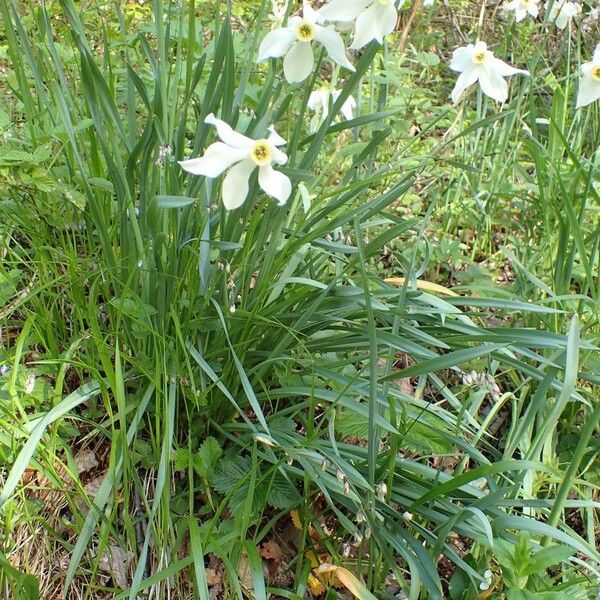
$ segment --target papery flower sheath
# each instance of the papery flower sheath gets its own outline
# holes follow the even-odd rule
[[[235,131],[225,122],[211,114],[206,117],[205,122],[216,127],[218,136],[221,140],[210,145],[201,157],[178,162],[184,170],[192,174],[215,178],[227,171],[223,181],[222,190],[223,203],[227,210],[233,210],[242,205],[249,193],[249,179],[253,172],[258,168],[258,184],[264,192],[278,201],[279,205],[285,204],[290,196],[292,187],[289,177],[273,169],[272,163],[282,165],[287,162],[287,155],[278,148],[287,142],[279,136],[273,127],[269,128],[269,134],[267,138],[255,140]]]
[[[294,16],[290,18],[287,26],[272,31],[265,36],[260,45],[257,62],[284,56],[283,67],[286,80],[291,83],[303,82],[310,74],[314,66],[313,41],[323,45],[330,59],[341,66],[351,71],[355,70],[346,55],[346,49],[342,38],[338,32],[331,26],[326,27],[322,25],[323,19],[320,14],[305,3],[302,12],[302,16]]]
[[[474,83],[478,82],[484,94],[499,102],[504,102],[508,96],[508,86],[504,78],[516,74],[530,75],[528,71],[515,68],[495,57],[493,52],[489,51],[485,42],[480,41],[475,44],[470,44],[465,47],[461,47],[455,50],[449,65],[451,69],[460,73],[454,88],[451,94],[451,98],[454,103],[458,102],[463,92]]]
[[[359,49],[374,40],[381,44],[385,36],[394,31],[398,18],[397,6],[401,6],[405,0],[334,0],[320,9],[319,13],[328,21],[350,22],[355,20],[355,31],[351,49]]]

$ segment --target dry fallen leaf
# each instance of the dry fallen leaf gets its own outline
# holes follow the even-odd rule
[[[283,553],[280,546],[277,542],[273,540],[269,540],[262,544],[260,548],[260,556],[264,559],[268,560],[272,560],[279,563],[283,557]]]
[[[74,460],[78,473],[81,474],[89,471],[94,468],[99,464],[95,454],[90,448],[81,450],[75,455]]]
[[[401,378],[395,381],[401,391],[411,396],[414,394],[414,389],[410,378]]]
[[[105,475],[104,474],[96,477],[85,485],[84,489],[87,494],[93,499],[97,494],[104,479]]]
[[[129,567],[134,556],[132,552],[123,549],[115,545],[111,545],[108,553],[103,554],[98,567],[111,575],[116,586],[122,589],[129,589],[128,574]]]
[[[208,587],[211,587],[221,585],[223,581],[222,573],[219,573],[216,569],[210,568],[206,568],[205,571],[207,583]]]
[[[324,594],[326,590],[325,586],[324,586],[316,576],[309,572],[308,581],[308,585],[312,594],[315,596],[320,596]]]
[[[253,590],[254,586],[252,574],[252,570],[248,556],[246,552],[242,550],[239,560],[237,570],[238,577],[243,587],[248,590]]]

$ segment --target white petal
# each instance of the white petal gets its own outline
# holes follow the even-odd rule
[[[474,46],[470,44],[467,46],[458,48],[453,51],[452,58],[449,65],[449,68],[455,71],[461,72],[470,69],[473,65]]]
[[[498,72],[488,68],[484,68],[480,70],[479,77],[479,83],[484,94],[501,103],[505,102],[508,97],[508,86],[506,82]]]
[[[313,68],[314,62],[314,57],[311,45],[310,43],[297,41],[291,47],[284,59],[283,67],[286,80],[291,83],[303,82],[310,74]]]
[[[323,16],[319,14],[319,12],[312,8],[310,4],[305,0],[304,0],[303,5],[303,19],[307,20],[315,24],[323,20]]]
[[[284,174],[274,170],[270,165],[259,167],[259,174],[258,178],[260,187],[270,196],[276,199],[281,206],[286,203],[291,193],[292,188],[290,179]]]
[[[249,149],[253,144],[253,140],[235,131],[225,122],[217,118],[211,113],[206,117],[204,122],[215,126],[219,138],[226,144],[235,148],[242,148]]]
[[[555,22],[556,27],[560,29],[565,29],[570,22],[571,18],[575,16],[581,12],[581,7],[578,3],[568,2],[559,3],[558,7],[553,7],[551,16],[557,14]]]
[[[555,21],[555,25],[557,28],[562,30],[566,28],[566,27],[569,22],[569,18],[565,16],[561,13],[557,17]]]
[[[565,2],[562,9],[569,17],[573,17],[577,15],[582,12],[582,8],[579,4],[572,2]]]
[[[316,130],[316,126],[327,118],[329,111],[329,100],[331,95],[328,89],[322,89],[320,90],[316,90],[312,92],[309,98],[308,107],[315,112],[316,119],[313,122],[313,130]],[[336,97],[336,93],[332,95],[335,101]],[[340,92],[336,92],[338,96]]]
[[[353,96],[349,96],[346,100],[342,106],[340,111],[346,120],[350,120],[354,118],[354,112],[356,108],[356,101]],[[332,94],[334,101],[337,101],[341,93],[341,90],[335,90]]]
[[[287,144],[287,141],[280,136],[276,131],[273,125],[268,128],[269,134],[268,139],[269,143],[276,147],[281,146]]]
[[[256,166],[254,162],[250,160],[244,160],[230,169],[225,177],[223,181],[222,192],[223,204],[227,210],[234,210],[243,204],[247,197],[249,189],[249,179]]]
[[[596,63],[600,63],[600,43],[596,46],[593,57],[593,62]]]
[[[595,63],[590,61],[591,62],[584,63],[580,66],[581,71],[584,76],[591,76],[591,72],[595,65]]]
[[[320,9],[321,16],[330,21],[342,21],[346,22],[354,20],[364,10],[365,10],[370,3],[368,0],[332,0],[331,2]]]
[[[200,175],[212,178],[217,177],[232,165],[247,158],[250,152],[246,149],[234,148],[221,142],[216,142],[208,147],[205,153],[202,157],[181,161],[179,163],[184,170],[194,175]]]
[[[539,8],[536,2],[535,4],[531,3],[528,8],[529,13],[533,18],[537,18],[539,13]]]
[[[392,4],[384,6],[376,2],[358,16],[356,23],[355,37],[350,47],[352,49],[357,49],[361,48],[373,40],[383,43],[383,38],[394,30],[396,26],[398,17],[396,7]]]
[[[347,58],[345,46],[342,38],[339,33],[336,32],[332,26],[326,27],[317,26],[315,40],[324,46],[329,56],[335,63],[352,71],[356,71],[354,67]]]
[[[487,67],[491,71],[495,72],[504,77],[513,75],[518,74],[529,75],[528,71],[515,68],[501,60],[495,57],[491,57],[493,58],[488,59],[488,63]]]
[[[592,78],[583,76],[580,80],[576,107],[579,108],[586,106],[600,98],[600,83]]]
[[[344,116],[346,120],[350,120],[354,118],[354,112],[356,108],[356,101],[353,96],[349,96],[342,106],[341,111],[342,115]]]
[[[455,85],[451,93],[451,98],[454,104],[458,103],[464,91],[470,86],[476,82],[479,77],[480,68],[471,68],[470,69],[463,71],[458,77]]]
[[[296,38],[294,30],[289,27],[287,27],[269,32],[261,42],[258,55],[257,62],[261,62],[270,58],[280,57],[285,55]]]
[[[286,164],[288,160],[288,158],[287,154],[275,147],[272,148],[273,156],[273,161],[281,165]]]
[[[307,107],[312,111],[323,110],[326,104],[329,93],[327,90],[313,90],[310,95],[307,103]]]

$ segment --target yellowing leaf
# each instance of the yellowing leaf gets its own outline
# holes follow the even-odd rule
[[[417,289],[423,290],[429,292],[436,292],[442,295],[451,296],[458,296],[458,294],[448,288],[435,283],[423,280],[416,279]],[[404,277],[393,277],[385,279],[385,282],[393,285],[402,286],[405,284],[406,280]]]
[[[319,572],[327,575],[334,574],[342,585],[348,589],[354,596],[360,600],[376,600],[375,596],[373,595],[359,579],[346,568],[325,563],[319,566]]]

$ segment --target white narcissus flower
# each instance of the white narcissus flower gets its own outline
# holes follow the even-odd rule
[[[514,11],[515,15],[515,19],[517,23],[522,21],[529,13],[535,20],[539,13],[539,8],[538,4],[539,0],[512,0],[503,6],[507,10]]]
[[[425,7],[429,7],[433,6],[434,2],[434,0],[424,0],[423,2],[423,6]]]
[[[287,176],[273,169],[272,162],[282,165],[287,162],[287,155],[278,148],[287,143],[276,132],[272,126],[269,130],[269,138],[254,140],[233,130],[227,123],[210,114],[206,117],[205,122],[214,125],[221,141],[211,144],[201,157],[178,162],[184,170],[194,175],[200,175],[214,179],[227,170],[222,187],[223,204],[227,210],[234,210],[243,204],[249,192],[249,179],[255,169],[259,168],[258,183],[264,192],[278,201],[279,205],[285,204],[291,193],[292,188],[290,180]]]
[[[600,44],[598,44],[595,49],[592,61],[585,63],[581,65],[581,75],[577,99],[577,108],[585,106],[599,99],[600,99]]]
[[[283,67],[286,80],[291,83],[297,83],[305,80],[310,74],[314,65],[314,56],[312,46],[313,41],[320,43],[324,46],[331,60],[351,71],[356,71],[346,56],[346,51],[342,37],[336,32],[332,26],[326,27],[320,24],[324,21],[319,13],[305,3],[303,9],[302,17],[296,16],[290,18],[287,26],[270,32],[264,38],[259,49],[258,62],[273,58],[284,56]]]
[[[331,91],[328,89],[314,90],[310,95],[307,105],[309,109],[315,112],[315,118],[311,126],[311,131],[315,131],[318,127],[327,117],[329,113],[329,107],[330,97],[336,102],[342,90]],[[346,120],[351,120],[354,116],[354,112],[356,108],[356,102],[353,96],[349,96],[342,106],[340,112]]]
[[[549,16],[549,20],[555,24],[558,29],[565,29],[570,23],[572,18],[576,16],[582,12],[582,8],[581,5],[575,2],[560,0],[555,0],[552,4],[549,0],[545,4],[546,10],[550,9]]]
[[[489,51],[485,42],[480,41],[475,44],[470,44],[465,47],[460,47],[453,52],[452,59],[449,65],[451,69],[460,73],[454,88],[451,94],[451,98],[454,103],[458,102],[463,92],[471,85],[478,81],[484,94],[499,102],[504,102],[508,96],[508,86],[504,77],[520,73],[529,76],[529,71],[517,69],[511,66],[494,56],[493,52]]]
[[[396,5],[402,5],[405,0],[357,0],[333,0],[319,10],[320,14],[327,20],[344,22],[355,21],[355,33],[350,49],[360,49],[374,39],[382,45],[384,37],[395,29],[398,17]]]

